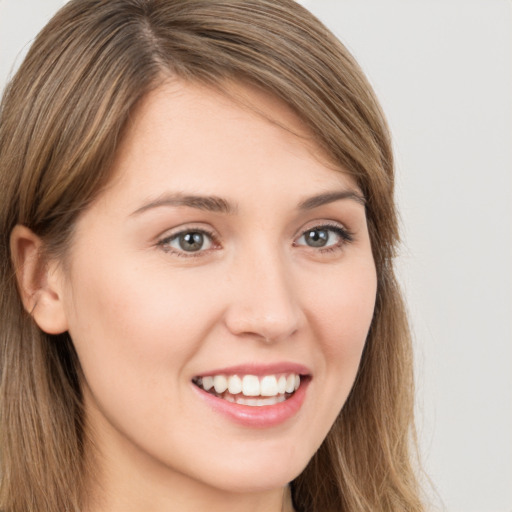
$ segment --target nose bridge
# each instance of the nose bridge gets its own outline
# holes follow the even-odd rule
[[[231,285],[235,288],[226,318],[228,327],[233,333],[257,336],[269,342],[286,338],[295,332],[300,324],[301,312],[290,269],[282,252],[275,244],[270,244],[267,240],[238,256],[236,263],[232,269]]]

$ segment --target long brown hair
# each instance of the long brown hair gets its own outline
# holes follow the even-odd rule
[[[41,331],[24,309],[17,290],[8,237],[16,224],[25,225],[42,238],[48,255],[65,253],[77,218],[109,180],[111,164],[128,117],[142,97],[171,75],[216,87],[231,79],[248,81],[276,95],[294,109],[329,156],[352,175],[365,195],[367,218],[378,279],[376,307],[358,375],[350,395],[324,443],[291,486],[296,509],[310,512],[363,511],[413,512],[422,510],[414,468],[413,385],[410,339],[404,308],[392,267],[398,235],[394,198],[393,158],[386,123],[369,84],[347,49],[316,19],[293,0],[71,0],[39,34],[19,70],[7,88],[0,111],[0,354],[0,508],[3,512],[80,511],[83,494],[85,437],[78,361],[68,335],[51,336]]]

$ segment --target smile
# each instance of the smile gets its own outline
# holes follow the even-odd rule
[[[195,377],[192,382],[200,388],[212,395],[232,403],[249,406],[266,406],[278,404],[287,400],[299,389],[301,382],[300,374],[294,373],[258,376],[254,375],[226,375],[222,374],[216,375]]]

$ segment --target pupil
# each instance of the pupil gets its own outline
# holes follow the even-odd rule
[[[192,232],[181,235],[179,240],[180,246],[183,250],[191,252],[200,250],[203,245],[204,238],[202,233],[195,232]]]
[[[306,241],[310,246],[315,247],[321,247],[325,246],[328,240],[328,234],[327,230],[313,230],[308,232],[305,236]]]

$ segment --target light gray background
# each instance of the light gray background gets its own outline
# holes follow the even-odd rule
[[[326,22],[355,55],[372,82],[388,116],[395,142],[398,178],[398,198],[401,209],[404,241],[399,270],[408,300],[416,343],[419,433],[425,465],[439,495],[434,508],[443,507],[450,512],[512,512],[512,164],[512,2],[505,0],[305,0],[301,2]],[[64,1],[60,0],[0,0],[0,89],[26,50],[29,41]]]

